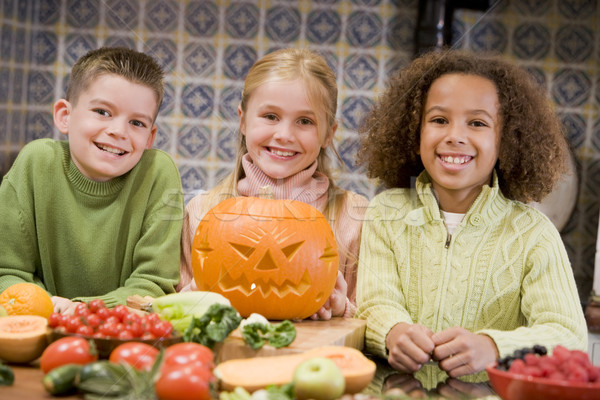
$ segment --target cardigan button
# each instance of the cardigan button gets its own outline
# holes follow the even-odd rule
[[[479,214],[475,214],[471,216],[470,220],[471,224],[476,225],[474,226],[480,225],[483,221],[483,219],[481,215]]]

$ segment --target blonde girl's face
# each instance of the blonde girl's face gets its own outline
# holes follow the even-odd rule
[[[322,148],[326,148],[330,144],[335,128],[324,138],[319,135],[318,122],[319,118],[317,113],[325,113],[320,109],[315,109],[310,103],[304,83],[300,78],[292,81],[278,81],[266,82],[255,89],[248,102],[246,111],[238,109],[241,131],[245,138],[246,144],[250,158],[265,174],[274,179],[281,179],[289,177],[309,167],[317,158]]]
[[[466,212],[465,204],[470,206],[480,192],[483,185],[490,184],[493,169],[498,157],[501,123],[499,119],[499,101],[495,84],[489,79],[478,76],[452,73],[444,75],[434,81],[428,92],[422,121],[420,145],[420,153],[423,164],[433,180],[433,186],[437,193],[443,210],[451,212]]]

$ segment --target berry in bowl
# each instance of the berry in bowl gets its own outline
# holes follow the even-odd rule
[[[584,400],[600,399],[600,367],[592,365],[586,352],[578,350],[570,350],[560,345],[555,347],[551,355],[547,355],[545,347],[536,345],[532,348],[518,350],[511,356],[500,358],[496,364],[486,368],[492,388],[503,400],[533,400],[537,399],[552,400],[569,400],[573,399]]]
[[[101,299],[94,299],[89,304],[83,303],[78,304],[73,315],[54,313],[49,317],[49,325],[52,329],[49,335],[50,342],[66,336],[81,336],[93,341],[100,358],[108,358],[112,350],[122,343],[132,341],[146,343],[158,348],[165,347],[182,341],[182,336],[175,331],[169,321],[162,320],[158,314],[137,312],[123,305],[118,305],[113,308],[107,308]]]

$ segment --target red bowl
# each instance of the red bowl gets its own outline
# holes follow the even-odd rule
[[[497,369],[495,365],[486,368],[492,388],[504,400],[538,400],[595,400],[600,399],[600,383],[589,383],[571,382],[546,378],[537,378],[513,373]]]

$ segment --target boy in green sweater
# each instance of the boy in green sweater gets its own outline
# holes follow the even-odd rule
[[[54,122],[57,129],[68,137],[68,142],[45,139],[33,141],[24,147],[0,186],[0,292],[17,282],[32,282],[45,288],[52,296],[55,311],[71,312],[77,302],[100,298],[109,306],[125,303],[128,296],[136,294],[156,297],[173,291],[179,279],[179,247],[182,224],[183,201],[180,176],[171,158],[163,152],[151,148],[156,134],[155,120],[164,95],[162,68],[150,56],[126,48],[102,48],[88,52],[73,67],[65,99],[58,100],[54,105]]]

